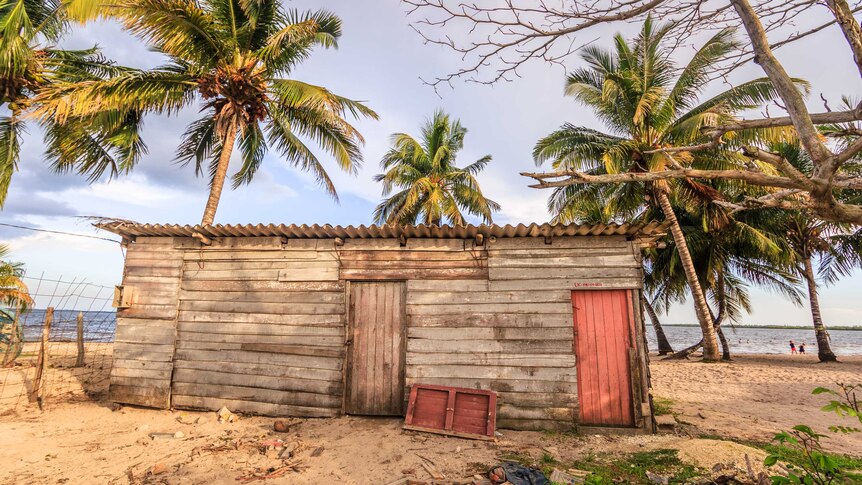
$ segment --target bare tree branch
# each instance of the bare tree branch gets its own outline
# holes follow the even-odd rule
[[[833,14],[852,51],[854,60],[861,75],[862,75],[862,28],[859,23],[854,17],[853,10],[845,0],[826,0],[827,5]]]
[[[580,184],[601,184],[606,183],[613,184],[639,182],[652,182],[660,180],[693,178],[713,180],[721,179],[726,180],[741,180],[753,185],[775,188],[783,188],[801,191],[807,191],[808,181],[798,181],[789,177],[770,175],[762,172],[750,170],[707,170],[687,168],[678,168],[668,170],[649,172],[632,172],[594,175],[576,171],[539,172],[540,173],[522,172],[522,176],[532,178],[539,182],[529,187],[536,188],[544,188],[559,187]],[[842,190],[862,190],[862,177],[837,176],[834,182],[834,188]]]
[[[593,175],[574,172],[524,173],[539,182],[531,187],[543,188],[588,183],[624,183],[686,178],[738,180],[776,190],[763,197],[745,202],[749,206],[772,207],[803,207],[828,220],[862,224],[862,206],[842,203],[834,198],[837,190],[862,190],[862,179],[840,174],[842,165],[862,154],[862,130],[854,126],[831,129],[824,135],[817,126],[846,124],[862,120],[862,103],[851,110],[832,111],[824,101],[826,113],[809,113],[802,93],[774,55],[774,50],[809,37],[832,26],[839,27],[850,47],[854,60],[862,76],[862,28],[853,15],[862,10],[859,0],[785,0],[730,0],[726,2],[699,0],[589,0],[582,2],[555,0],[446,0],[402,0],[409,5],[414,27],[427,42],[445,46],[459,53],[466,65],[460,70],[430,82],[434,86],[460,79],[483,83],[493,83],[520,75],[517,70],[531,59],[557,64],[576,50],[575,36],[599,25],[639,20],[647,14],[674,21],[675,44],[682,47],[691,35],[739,25],[741,20],[749,42],[737,53],[715,67],[716,76],[721,77],[750,60],[760,65],[775,87],[781,101],[775,104],[789,116],[771,117],[768,112],[762,119],[741,120],[702,129],[709,141],[684,147],[658,147],[644,154],[662,153],[671,161],[671,169],[659,172]],[[804,174],[778,155],[753,146],[742,147],[743,154],[774,167],[775,175],[752,169],[726,170],[697,170],[683,167],[673,159],[673,154],[714,149],[724,143],[723,136],[731,132],[792,126],[815,168],[811,175]],[[829,20],[813,20],[803,28],[796,27],[805,23],[812,9],[829,12]],[[465,28],[466,35],[453,37],[452,31]],[[840,137],[843,143],[834,143]]]

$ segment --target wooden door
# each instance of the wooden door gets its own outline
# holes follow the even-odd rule
[[[631,298],[629,290],[590,290],[572,292],[574,323],[574,351],[576,355],[577,381],[580,415],[580,423],[584,425],[615,426],[634,426],[630,358],[632,343],[632,324]]]
[[[346,412],[351,414],[370,415],[403,415],[404,397],[406,331],[405,320],[405,287],[403,282],[350,282],[349,326],[349,343],[347,361]]]

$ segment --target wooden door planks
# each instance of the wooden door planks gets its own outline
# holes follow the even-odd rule
[[[351,282],[350,289],[349,343],[345,408],[347,413],[367,415],[401,415],[403,411],[406,322],[404,313],[405,285],[401,282]]]
[[[575,337],[574,350],[577,358],[578,390],[580,405],[580,422],[585,425],[630,426],[634,425],[629,351],[631,347],[629,299],[627,290],[572,291]]]

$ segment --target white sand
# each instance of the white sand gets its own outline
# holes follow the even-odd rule
[[[355,484],[388,483],[407,473],[424,480],[430,477],[421,464],[427,457],[450,479],[469,477],[498,461],[500,453],[513,452],[539,459],[549,448],[560,461],[568,461],[584,455],[676,448],[683,459],[707,468],[718,462],[742,462],[747,452],[757,465],[763,453],[733,444],[672,435],[629,437],[578,437],[548,433],[504,431],[497,444],[402,431],[400,419],[354,418],[291,420],[291,430],[283,435],[272,431],[273,418],[243,417],[236,423],[218,424],[214,413],[176,412],[125,407],[113,412],[108,402],[84,400],[85,392],[94,393],[84,386],[73,402],[50,401],[44,414],[23,403],[14,409],[0,407],[0,447],[3,451],[0,483],[27,484],[56,483],[79,484],[99,483],[238,484],[237,477],[281,463],[261,453],[256,443],[279,437],[295,448],[295,458],[303,469],[265,482],[279,484]],[[862,380],[862,358],[845,358],[842,364],[818,365],[813,358],[746,356],[731,364],[708,364],[686,362],[652,362],[652,376],[656,395],[672,399],[682,420],[693,424],[685,430],[691,434],[706,433],[767,441],[776,431],[805,422],[823,430],[838,417],[817,411],[825,397],[809,395],[812,388],[839,380],[850,382]],[[862,455],[862,435],[829,439],[829,448]],[[149,439],[150,432],[170,433],[183,431],[183,439]],[[103,391],[101,382],[95,392]]]

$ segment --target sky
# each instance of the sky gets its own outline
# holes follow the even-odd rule
[[[503,206],[493,221],[502,224],[547,222],[546,192],[530,188],[519,172],[535,170],[530,151],[537,140],[567,122],[602,129],[601,125],[589,111],[563,96],[564,71],[580,65],[576,55],[564,60],[565,67],[535,62],[528,65],[517,80],[488,86],[464,83],[435,90],[421,81],[452,72],[462,65],[458,55],[440,46],[426,45],[410,26],[405,7],[396,0],[296,0],[287,3],[291,9],[328,9],[342,17],[344,33],[336,50],[320,50],[293,72],[292,77],[325,86],[340,95],[367,102],[380,116],[380,120],[358,120],[354,123],[365,138],[363,166],[355,176],[340,172],[332,160],[324,159],[341,198],[337,204],[310,176],[290,167],[271,151],[253,182],[236,190],[224,190],[216,219],[217,223],[369,224],[381,196],[380,185],[372,180],[392,133],[403,132],[414,134],[435,109],[444,109],[469,129],[459,162],[465,165],[489,153],[494,159],[478,178],[485,194]],[[113,238],[112,234],[97,232],[83,216],[113,217],[149,223],[198,224],[208,194],[206,179],[196,178],[192,167],[176,166],[173,154],[186,125],[199,114],[192,108],[173,117],[147,117],[143,134],[150,151],[131,175],[91,183],[76,174],[54,174],[42,159],[43,150],[39,128],[32,127],[24,142],[21,162],[0,219],[4,223]],[[120,283],[123,255],[118,245],[107,241],[0,227],[0,240],[11,246],[13,259],[25,263],[30,275],[83,279],[95,284],[110,286]],[[812,82],[811,109],[822,110],[821,93],[836,106],[841,95],[860,93],[860,80],[847,46],[837,29],[828,30],[777,52],[790,74]],[[70,49],[99,45],[108,57],[124,65],[146,68],[160,64],[161,57],[108,21],[75,28],[62,44]],[[821,304],[826,323],[834,325],[862,325],[862,271],[821,292]],[[780,297],[753,288],[754,312],[740,323],[810,325],[809,308],[796,306]],[[671,325],[696,322],[691,305],[677,305],[664,320]],[[589,32],[590,40],[608,45],[612,32],[622,29],[630,32],[633,26],[619,25]],[[742,81],[763,75],[755,65],[734,73],[732,81]],[[680,61],[690,53],[683,50]]]

